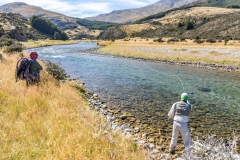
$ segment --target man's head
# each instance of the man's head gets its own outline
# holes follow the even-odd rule
[[[30,58],[35,60],[39,57],[38,56],[37,52],[30,52]]]
[[[181,96],[181,100],[183,101],[187,101],[188,99],[188,94],[186,93],[182,93]]]

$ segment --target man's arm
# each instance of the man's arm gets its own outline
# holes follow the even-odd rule
[[[173,119],[175,114],[175,103],[174,103],[171,108],[168,114],[168,115],[170,119]]]
[[[193,107],[192,105],[188,100],[187,103],[188,104],[191,106],[191,111]]]

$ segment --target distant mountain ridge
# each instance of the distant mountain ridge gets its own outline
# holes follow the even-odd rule
[[[48,18],[50,20],[59,27],[62,27],[68,25],[77,25],[76,20],[75,18],[69,17],[62,14],[46,10],[42,9],[41,7],[33,6],[27,4],[22,2],[12,2],[14,3],[10,3],[0,6],[0,11],[7,12],[17,13],[22,15],[23,16],[28,19],[33,15],[40,15],[44,17],[44,18]]]
[[[0,6],[0,11],[5,12],[17,13],[28,19],[32,16],[35,15],[39,15],[45,18],[50,20],[52,22],[58,27],[64,29],[70,39],[76,39],[83,38],[96,37],[98,32],[97,32],[90,30],[84,26],[78,24],[76,21],[77,18],[70,17],[62,14],[46,10],[45,10],[40,7],[32,6],[25,3],[19,2],[12,2],[14,3],[10,3]],[[68,30],[65,29],[68,28]]]
[[[133,22],[137,20],[148,16],[151,15],[174,8],[179,7],[196,1],[198,0],[161,0],[153,4],[141,8],[133,9],[117,10],[110,12],[112,13],[103,14],[93,17],[86,17],[85,19],[91,20],[108,22],[119,23],[126,23]]]

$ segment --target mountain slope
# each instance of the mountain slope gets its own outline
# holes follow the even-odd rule
[[[173,37],[179,39],[189,38],[190,39],[200,38],[207,39],[220,39],[220,40],[228,38],[229,39],[239,39],[240,35],[240,9],[232,9],[209,7],[195,7],[183,10],[179,10],[168,13],[163,17],[156,19],[152,19],[141,24],[136,24],[126,25],[114,28],[109,29],[101,33],[100,38],[103,39],[114,39],[131,37],[154,38],[169,37]],[[115,33],[117,32],[122,34],[118,37],[113,37],[114,35],[110,33]]]
[[[44,35],[31,27],[29,21],[19,14],[10,13],[6,13],[0,12],[0,29],[2,32],[0,33],[0,37],[3,39],[10,38],[15,39],[19,41],[26,41],[30,39],[38,40],[39,39],[44,39],[49,38],[45,35]]]
[[[25,3],[19,2],[13,2],[15,3],[10,3],[0,6],[0,11],[5,12],[9,12],[21,14],[23,16],[28,19],[32,16],[35,15],[39,15],[50,20],[52,22],[57,26],[60,28],[70,28],[71,30],[72,31],[68,30],[65,31],[68,35],[70,39],[76,39],[80,37],[91,37],[99,35],[95,33],[98,33],[94,31],[91,31],[87,28],[78,24],[76,21],[76,18],[71,17],[58,13],[42,9],[41,7],[32,6]]]
[[[102,14],[95,17],[88,17],[84,19],[92,20],[108,22],[121,23],[127,23],[135,21],[144,17],[164,11],[168,10],[169,9],[174,8],[187,4],[197,1],[198,0],[161,0],[151,5],[146,6],[141,8],[134,9],[118,10],[113,11],[110,13],[106,14]]]
[[[28,19],[33,15],[40,15],[50,20],[59,27],[63,27],[69,25],[77,25],[75,19],[64,15],[59,13],[54,12],[42,9],[41,7],[32,6],[25,3],[19,2],[13,2],[15,3],[10,3],[0,6],[0,11],[7,12],[17,13],[22,15],[23,16]]]

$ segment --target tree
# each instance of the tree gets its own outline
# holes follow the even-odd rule
[[[55,32],[54,35],[54,39],[57,40],[61,40],[61,37],[59,33],[57,32]]]
[[[49,20],[44,18],[40,16],[37,16],[33,15],[30,19],[31,26],[36,29],[42,32],[51,36],[55,39],[62,40],[67,40],[68,38],[68,36],[55,25]]]
[[[186,30],[190,30],[194,29],[194,22],[192,21],[188,21],[187,23]]]
[[[68,40],[69,39],[66,33],[62,31],[60,32],[61,40]]]

